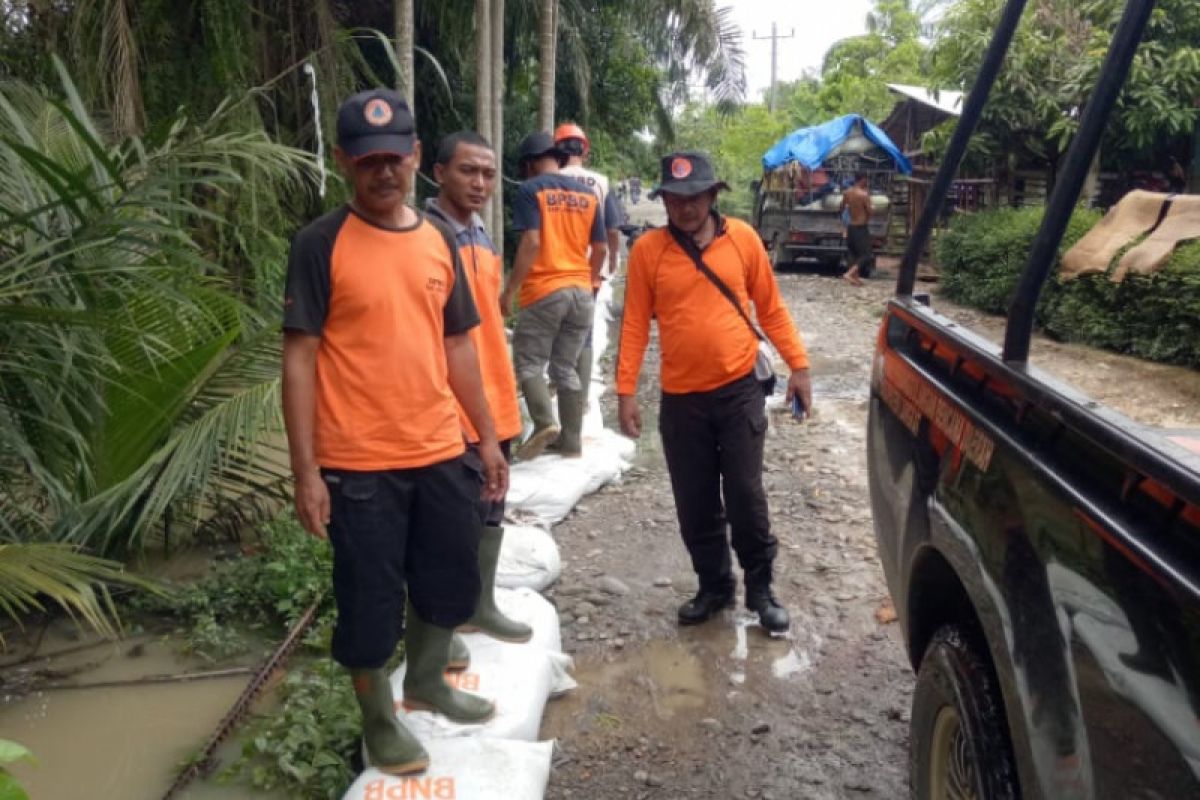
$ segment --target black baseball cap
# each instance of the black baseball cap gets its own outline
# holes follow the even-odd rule
[[[556,144],[552,135],[548,132],[539,131],[527,135],[520,144],[518,161],[524,161],[546,156],[553,156],[561,161],[567,154]]]
[[[337,144],[346,154],[355,159],[378,153],[405,155],[413,152],[416,137],[413,117],[405,99],[396,91],[380,88],[357,93],[345,100],[338,109],[336,126]]]
[[[681,151],[665,155],[661,161],[661,182],[648,195],[650,199],[654,199],[664,192],[684,196],[692,196],[706,192],[714,188],[721,190],[729,190],[729,185],[716,178],[713,167],[706,154],[696,151]]]

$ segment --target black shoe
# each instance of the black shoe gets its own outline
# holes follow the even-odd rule
[[[778,603],[769,587],[763,589],[747,592],[746,608],[758,614],[761,626],[771,634],[786,632],[790,626],[790,618],[787,610]]]
[[[721,592],[701,589],[696,596],[682,605],[678,611],[678,622],[682,625],[693,625],[701,623],[711,618],[722,610],[733,606],[733,594],[730,590]]]

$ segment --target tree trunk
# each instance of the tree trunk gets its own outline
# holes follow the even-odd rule
[[[400,68],[397,77],[397,91],[402,94],[415,118],[414,101],[415,97],[414,82],[414,59],[413,55],[414,31],[413,0],[396,0],[394,4],[397,59]],[[416,179],[409,190],[407,200],[411,205],[415,200]]]
[[[106,12],[110,16],[105,25],[102,63],[107,65],[109,74],[111,105],[114,127],[123,136],[132,136],[141,132],[143,119],[142,97],[138,69],[138,49],[127,0],[116,0]]]
[[[400,69],[396,79],[396,90],[405,97],[411,110],[414,102],[414,65],[413,56],[414,34],[413,0],[395,0],[394,11],[396,39],[396,54]]]
[[[505,40],[505,0],[490,0],[491,4],[490,22],[491,26],[491,53],[492,63],[490,74],[492,85],[492,142],[496,153],[498,166],[502,173],[504,145],[504,116],[503,112],[505,92],[504,44]],[[498,180],[495,197],[492,203],[491,229],[493,238],[499,252],[503,253],[504,243],[504,225],[505,221],[503,195],[503,180]]]
[[[1085,204],[1086,207],[1093,208],[1093,200],[1097,197],[1100,187],[1100,166],[1101,152],[1098,147],[1095,156],[1090,166],[1087,174],[1080,194],[1079,201]]]
[[[491,7],[491,0],[475,0],[476,88],[476,131],[487,140],[493,141],[492,127],[493,113],[492,82],[491,72],[494,62],[491,55],[492,32]],[[483,210],[482,215],[486,223],[493,219],[494,199],[488,201]]]
[[[542,0],[540,14],[539,37],[540,62],[539,77],[539,106],[538,125],[541,130],[551,133],[554,125],[555,103],[556,43],[557,35],[557,0]]]

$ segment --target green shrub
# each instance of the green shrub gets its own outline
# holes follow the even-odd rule
[[[260,527],[250,554],[215,564],[207,576],[161,597],[141,597],[134,602],[142,610],[176,620],[183,634],[185,651],[211,661],[221,661],[245,651],[251,642],[243,633],[252,631],[268,639],[277,639],[295,623],[313,601],[322,596],[321,618],[331,617],[333,608],[333,594],[331,590],[332,558],[329,543],[316,539],[303,530],[291,514]]]
[[[1043,216],[1041,207],[998,210],[956,217],[938,240],[936,251],[943,291],[950,299],[996,314],[1006,313]],[[1059,256],[1085,234],[1102,216],[1097,212],[1080,209],[1073,214],[1059,251]],[[1044,324],[1047,311],[1058,299],[1058,283],[1052,279],[1045,285],[1037,312],[1037,322]],[[1057,258],[1051,274],[1057,274]]]
[[[361,717],[351,684],[343,670],[327,657],[292,668],[279,691],[280,705],[269,714],[252,718],[242,735],[241,758],[220,774],[219,781],[249,786],[259,791],[278,792],[290,798],[328,798],[341,796],[354,778],[353,764],[359,747],[361,731]]]
[[[1130,275],[1121,284],[1114,284],[1108,275],[1090,275],[1066,282],[1059,281],[1057,259],[1039,300],[1034,321],[1052,337],[1158,361],[1200,367],[1200,241],[1180,246],[1161,270],[1150,276]],[[957,217],[939,239],[936,250],[943,294],[952,300],[995,314],[1005,314],[1044,212],[1039,209],[1004,209]],[[1059,251],[1060,256],[1100,220],[1099,211],[1076,210]]]

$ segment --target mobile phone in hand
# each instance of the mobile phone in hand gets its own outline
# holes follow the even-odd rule
[[[798,421],[804,421],[807,416],[807,412],[800,400],[799,395],[794,395],[791,404],[791,412],[793,417]]]

